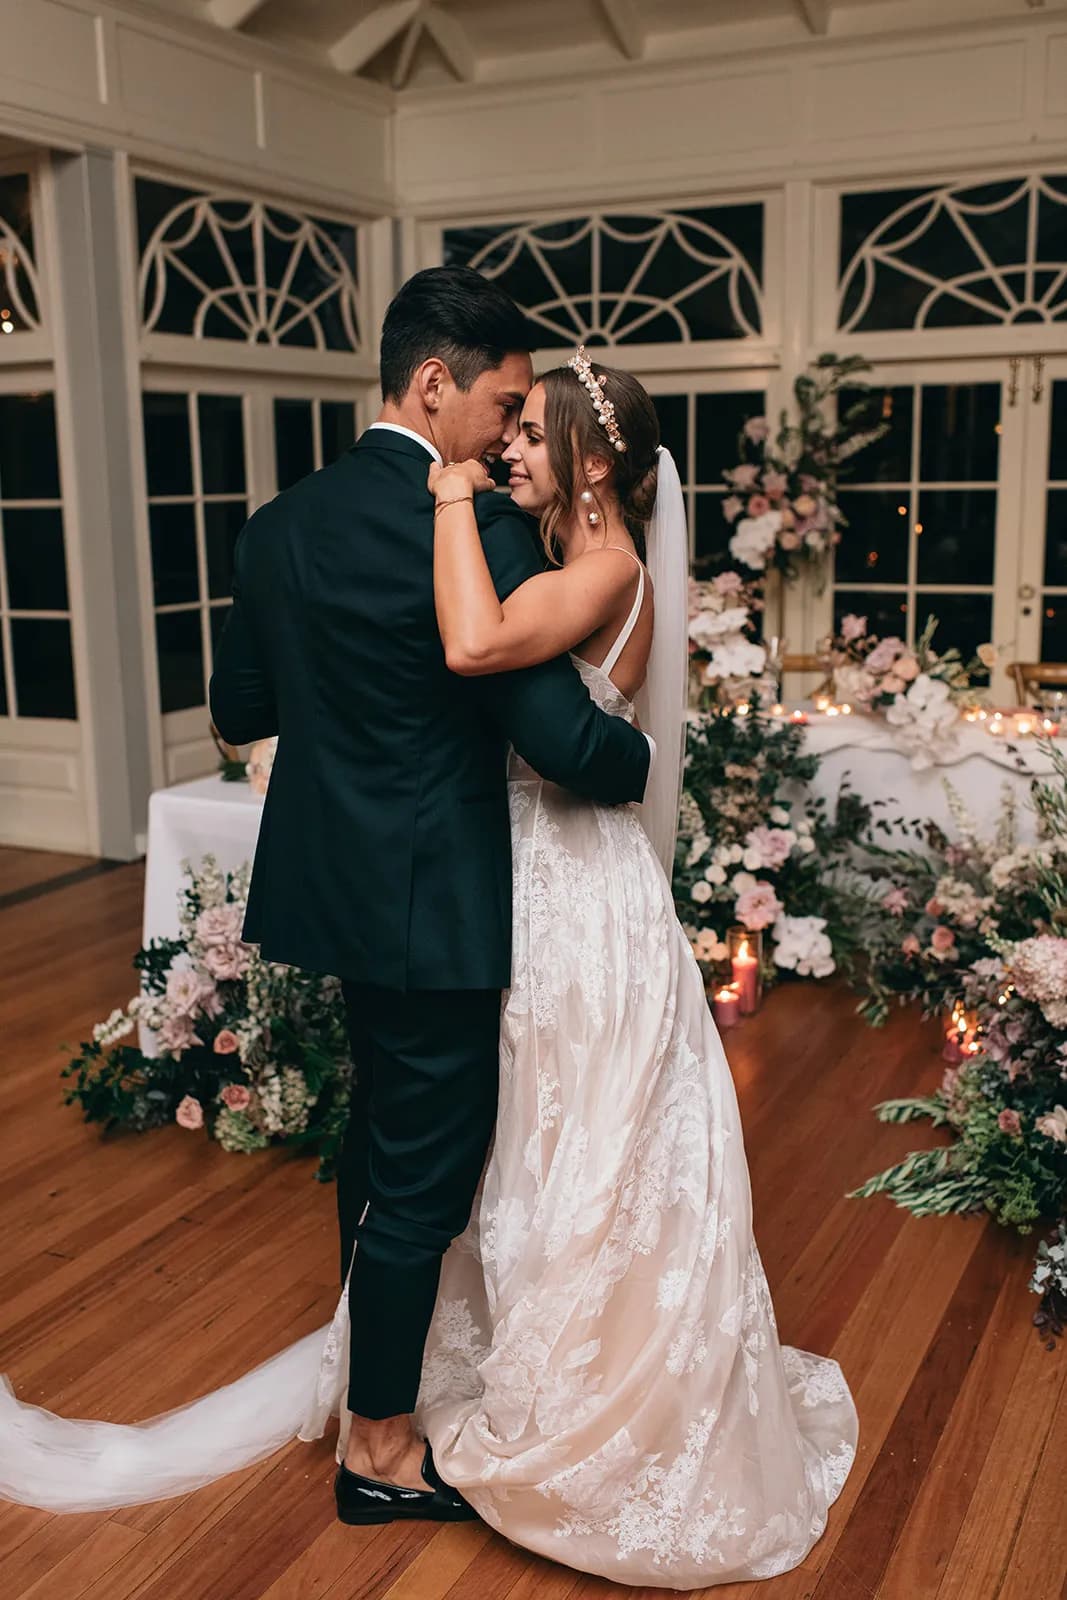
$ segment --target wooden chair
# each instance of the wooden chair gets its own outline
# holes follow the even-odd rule
[[[815,653],[806,654],[784,655],[781,664],[781,670],[783,674],[790,673],[818,673],[825,675],[826,669],[824,661]]]
[[[1052,663],[1048,662],[1030,663],[1014,662],[1007,669],[1014,683],[1019,706],[1036,704],[1038,693],[1042,687],[1067,689],[1067,663]]]

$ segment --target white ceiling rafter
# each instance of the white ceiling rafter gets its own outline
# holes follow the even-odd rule
[[[815,36],[823,37],[828,34],[830,18],[830,0],[798,0],[799,7],[804,21],[810,33]]]
[[[238,30],[264,4],[264,0],[209,0],[207,11],[210,20],[218,26],[231,30]]]
[[[423,19],[425,30],[432,38],[458,80],[462,82],[470,82],[475,78],[477,69],[475,53],[469,37],[462,24],[439,4],[433,3],[426,8]]]
[[[345,73],[357,73],[365,69],[379,53],[397,40],[402,40],[392,75],[393,86],[399,90],[409,82],[419,45],[426,35],[431,41],[458,82],[471,82],[476,75],[476,57],[468,35],[460,22],[433,0],[388,0],[373,9],[330,47],[329,56],[334,68]],[[216,3],[240,4],[242,0],[216,0]]]
[[[643,58],[647,42],[645,27],[634,0],[599,0],[600,11],[610,33],[612,40],[627,59],[636,61]]]
[[[378,6],[353,26],[330,47],[328,53],[332,65],[341,73],[358,73],[383,49],[402,33],[421,10],[421,0],[390,0],[387,4]]]

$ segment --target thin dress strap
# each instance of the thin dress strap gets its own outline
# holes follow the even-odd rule
[[[600,666],[601,670],[609,677],[615,668],[639,618],[643,602],[645,577],[644,567],[637,556],[621,547],[605,546],[601,548],[618,550],[632,558],[639,567],[639,581],[635,598],[631,611],[620,633]]]

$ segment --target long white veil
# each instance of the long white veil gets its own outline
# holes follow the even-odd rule
[[[664,446],[659,451],[656,501],[647,536],[647,567],[654,586],[655,610],[654,633],[646,681],[635,701],[641,725],[655,740],[657,751],[642,810],[643,824],[670,881],[673,871],[682,784],[688,672],[688,588],[689,554],[685,500],[674,458]]]

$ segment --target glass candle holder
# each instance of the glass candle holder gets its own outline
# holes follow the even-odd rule
[[[713,988],[712,1010],[715,1023],[719,1031],[724,1031],[736,1025],[740,1020],[740,995],[734,986],[715,984]]]
[[[732,979],[740,1000],[740,1011],[742,1015],[751,1015],[758,1009],[762,996],[762,934],[758,931],[753,932],[739,925],[729,928],[727,936],[727,942]]]

